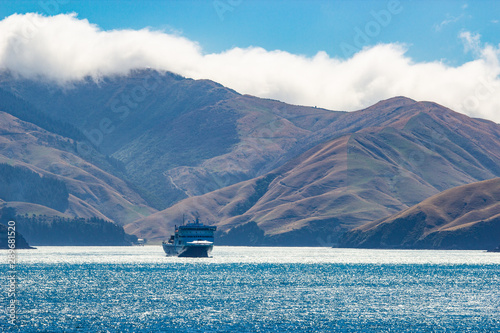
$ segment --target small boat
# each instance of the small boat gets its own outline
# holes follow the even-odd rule
[[[163,248],[167,256],[190,257],[209,257],[210,254],[213,248],[214,240],[214,234],[217,228],[216,226],[210,226],[200,223],[197,218],[194,222],[189,222],[180,226],[175,226],[175,233],[171,236],[169,240],[162,243]]]

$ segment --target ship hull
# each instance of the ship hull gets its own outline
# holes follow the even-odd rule
[[[209,257],[213,248],[213,245],[191,245],[177,246],[167,243],[163,243],[163,248],[167,256],[188,257]]]

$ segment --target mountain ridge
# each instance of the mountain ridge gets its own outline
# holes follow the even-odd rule
[[[382,109],[377,111],[376,106],[347,114],[341,120],[346,128],[356,127],[356,132],[345,134],[322,143],[267,174],[202,196],[187,199],[171,207],[125,227],[130,232],[140,229],[139,225],[145,223],[150,231],[166,221],[178,221],[180,212],[196,211],[219,226],[220,230],[226,232],[239,225],[253,222],[270,237],[293,233],[307,227],[308,223],[326,221],[320,230],[325,233],[325,225],[332,235],[331,242],[338,242],[342,232],[366,223],[398,212],[448,188],[494,177],[499,175],[500,127],[492,122],[480,122],[431,102],[418,102],[401,97],[380,102]],[[256,194],[257,181],[276,173],[266,190],[252,206],[242,214],[231,216],[237,206],[249,201]],[[316,238],[324,235],[314,235],[310,245],[318,245]],[[169,229],[161,226],[162,233]]]
[[[446,190],[392,216],[359,227],[349,232],[340,245],[347,247],[388,248],[460,249],[492,249],[500,243],[500,204],[496,201],[500,194],[500,178],[492,179],[465,185]]]
[[[284,153],[304,150],[309,141],[320,142],[328,133],[312,136],[318,122],[326,126],[329,118],[338,116],[334,111],[289,105],[278,101],[265,100],[247,95],[242,95],[213,81],[187,79],[174,74],[140,69],[125,76],[107,77],[96,83],[90,80],[75,83],[67,89],[41,82],[17,81],[5,76],[0,82],[0,87],[19,96],[53,118],[70,123],[79,128],[87,137],[87,144],[121,161],[133,184],[143,188],[166,207],[190,195],[199,195],[262,174],[268,168],[284,162],[282,158]],[[303,142],[308,135],[312,137]],[[200,180],[205,186],[199,186]]]

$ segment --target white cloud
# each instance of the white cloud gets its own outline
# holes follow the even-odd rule
[[[482,50],[481,47],[481,36],[477,33],[472,33],[468,31],[464,31],[459,34],[459,36],[461,39],[464,46],[464,51],[467,52],[472,52],[477,55],[480,55]]]
[[[197,43],[180,36],[147,29],[105,31],[83,19],[78,19],[75,14],[46,17],[35,14],[11,15],[0,22],[0,69],[7,70],[24,77],[50,79],[62,84],[89,76],[96,78],[107,75],[128,73],[131,69],[147,67],[174,72],[194,79],[205,78],[213,80],[241,92],[267,98],[272,98],[295,104],[314,105],[335,110],[354,110],[366,107],[380,100],[400,95],[419,100],[435,101],[463,113],[500,122],[500,81],[499,48],[488,45],[481,47],[480,36],[465,32],[460,35],[467,49],[475,53],[476,59],[457,67],[452,67],[439,62],[417,63],[407,56],[405,46],[398,44],[383,44],[365,48],[346,60],[329,57],[325,52],[319,52],[312,58],[281,51],[270,51],[256,47],[243,49],[235,48],[220,53],[205,54]]]
[[[457,22],[465,17],[464,13],[460,15],[455,17],[451,16],[448,16],[448,18],[442,21],[434,26],[435,30],[439,32],[440,31],[446,26]]]

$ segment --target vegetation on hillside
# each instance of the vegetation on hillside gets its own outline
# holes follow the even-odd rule
[[[54,119],[36,109],[34,106],[20,98],[0,88],[0,111],[8,113],[24,121],[32,123],[50,132],[69,138],[76,140],[83,140],[86,138],[81,131],[71,124]]]
[[[7,164],[0,164],[0,198],[6,201],[17,201],[33,203],[43,205],[54,209],[63,212],[68,208],[68,200],[69,196],[67,188],[64,182],[54,178],[46,177],[42,177],[36,173],[28,169],[20,167],[14,167]]]

